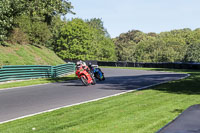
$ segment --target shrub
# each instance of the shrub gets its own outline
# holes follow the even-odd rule
[[[16,23],[17,27],[18,27],[25,33],[29,36],[29,40],[30,44],[39,45],[43,45],[44,47],[46,43],[52,36],[52,34],[48,27],[48,25],[44,22],[38,20],[36,21],[32,21],[29,16],[21,15],[23,16],[21,16],[17,18],[16,19]]]
[[[29,36],[25,33],[19,28],[14,28],[8,40],[10,40],[8,42],[12,44],[20,44],[24,45],[25,44],[29,44]]]

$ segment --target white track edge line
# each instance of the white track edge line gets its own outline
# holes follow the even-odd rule
[[[181,78],[174,80],[165,81],[158,83],[142,87],[141,87],[137,89],[127,91],[111,95],[95,99],[86,101],[73,104],[65,106],[63,106],[55,108],[40,112],[31,114],[29,115],[27,115],[19,117],[5,121],[1,122],[0,123],[1,124],[9,122],[16,120],[22,119],[24,118],[33,116],[38,115],[44,113],[50,112],[60,109],[69,107],[82,104],[96,101],[111,97],[117,96],[127,93],[136,91],[145,89],[151,87],[162,84],[172,81],[180,80],[186,78],[190,76],[190,74],[186,74],[188,75]]]

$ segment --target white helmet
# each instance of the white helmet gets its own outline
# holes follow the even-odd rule
[[[80,61],[77,61],[76,65],[78,66],[82,64],[82,63],[81,59]]]
[[[81,63],[83,64],[81,65],[86,66],[86,63],[84,62]]]

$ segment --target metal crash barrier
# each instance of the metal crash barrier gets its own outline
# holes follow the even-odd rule
[[[45,78],[53,78],[57,77],[71,73],[75,71],[75,64],[73,63],[68,63],[66,64],[59,65],[55,66],[39,65],[15,65],[3,66],[0,70],[0,82],[2,82],[14,80],[23,80],[28,79]]]

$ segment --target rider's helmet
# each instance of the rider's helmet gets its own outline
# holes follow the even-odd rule
[[[88,66],[91,67],[92,65],[91,61],[90,63],[89,61]]]
[[[84,62],[81,63],[83,64],[81,65],[86,66],[86,63]]]
[[[82,65],[82,61],[80,60],[81,61],[77,61],[76,65],[78,66]]]

